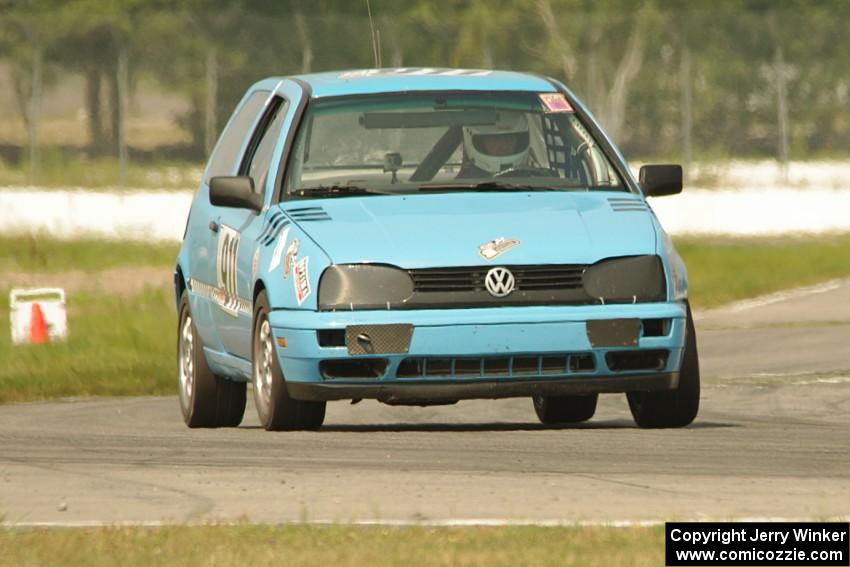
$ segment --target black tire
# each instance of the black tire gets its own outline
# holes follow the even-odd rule
[[[179,306],[177,349],[179,400],[184,422],[191,428],[236,427],[242,422],[246,404],[246,383],[233,381],[215,375],[209,367],[205,358],[201,341],[191,315],[187,293],[183,291]]]
[[[598,394],[575,396],[536,396],[532,398],[535,411],[540,422],[547,425],[563,424],[584,422],[592,418],[596,409],[598,398]]]
[[[252,341],[252,372],[254,399],[261,425],[268,431],[295,430],[315,430],[321,427],[325,416],[326,402],[302,401],[291,398],[288,393],[284,377],[275,352],[274,340],[268,320],[269,306],[265,292],[261,292],[255,302]]]
[[[678,388],[674,390],[661,392],[633,392],[626,394],[630,409],[637,426],[644,428],[668,428],[683,427],[691,424],[698,414],[700,397],[700,373],[696,334],[691,311],[688,304],[687,309],[686,340]]]

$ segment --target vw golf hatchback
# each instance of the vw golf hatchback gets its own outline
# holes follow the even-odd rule
[[[590,420],[600,393],[625,393],[636,423],[642,427],[678,427],[690,424],[697,414],[700,394],[697,343],[688,303],[686,269],[645,198],[681,192],[683,175],[680,166],[644,165],[638,179],[585,106],[559,81],[529,74],[478,70],[405,68],[339,72],[266,79],[248,89],[216,144],[192,205],[174,275],[178,315],[179,401],[189,427],[237,426],[243,418],[249,381],[261,424],[268,430],[319,428],[323,423],[327,401],[369,398],[396,405],[448,404],[471,398],[529,397],[540,421],[548,425]]]

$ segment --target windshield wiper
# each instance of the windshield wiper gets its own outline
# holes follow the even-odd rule
[[[540,191],[556,191],[560,190],[559,188],[547,187],[524,184],[518,184],[495,181],[485,181],[477,183],[453,183],[424,185],[419,187],[419,191],[436,191],[459,190],[469,190],[485,192],[517,192]]]
[[[386,195],[384,193],[357,186],[349,185],[334,185],[327,186],[321,185],[313,187],[303,187],[292,192],[291,194],[298,197],[329,197],[344,196],[367,195]]]

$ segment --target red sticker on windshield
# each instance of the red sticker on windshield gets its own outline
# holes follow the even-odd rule
[[[539,97],[547,112],[552,113],[566,112],[570,113],[575,111],[562,93],[540,93]]]

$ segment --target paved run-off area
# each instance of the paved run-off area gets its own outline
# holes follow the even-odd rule
[[[640,431],[633,425],[623,396],[602,396],[596,418],[582,426],[554,429],[538,425],[529,399],[462,402],[455,406],[428,408],[394,408],[367,401],[354,406],[341,402],[329,405],[326,426],[318,433],[268,433],[259,428],[250,404],[242,428],[227,430],[189,430],[182,424],[176,398],[138,398],[23,404],[0,407],[0,513],[7,523],[172,522],[337,520],[423,521],[488,520],[564,522],[753,517],[826,518],[850,515],[850,282],[837,282],[795,294],[782,295],[699,314],[697,321],[703,372],[703,404],[697,423],[683,430]]]

